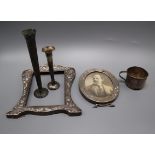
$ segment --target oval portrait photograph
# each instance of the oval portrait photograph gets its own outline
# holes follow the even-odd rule
[[[80,78],[79,84],[79,88],[82,95],[89,101],[95,103],[100,103],[102,104],[110,102],[116,99],[119,93],[119,84],[116,78],[109,72],[104,70],[92,69],[83,73]]]

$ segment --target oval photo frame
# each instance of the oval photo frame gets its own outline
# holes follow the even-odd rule
[[[106,105],[113,101],[118,97],[119,93],[119,83],[115,77],[114,75],[107,71],[102,69],[91,69],[86,71],[85,71],[81,76],[79,80],[79,88],[81,93],[84,98],[90,102],[95,104],[99,104]]]

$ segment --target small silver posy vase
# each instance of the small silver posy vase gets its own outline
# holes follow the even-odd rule
[[[145,69],[144,69],[140,67],[135,66],[128,68],[127,71],[120,71],[119,75],[121,79],[122,78],[124,81],[125,79],[125,83],[127,86],[128,87],[134,90],[139,90],[143,88],[145,84],[145,82],[149,74],[148,73]],[[126,75],[126,79],[120,75],[123,73],[124,73],[128,74]]]

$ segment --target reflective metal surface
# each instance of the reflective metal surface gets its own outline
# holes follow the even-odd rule
[[[48,86],[48,89],[53,90],[55,90],[59,88],[60,86],[60,84],[55,80],[54,75],[53,62],[52,53],[55,49],[55,47],[53,46],[47,46],[44,48],[42,48],[42,52],[44,52],[46,56],[49,68],[49,72],[51,77],[51,82],[49,82],[47,86]]]
[[[126,70],[128,71],[121,71],[119,74],[120,77],[124,80],[125,80],[126,85],[130,88],[134,90],[139,90],[143,88],[146,80],[148,76],[148,72],[144,69],[140,67],[134,66],[135,67],[131,67]],[[126,79],[120,75],[123,73],[126,73],[127,74]]]

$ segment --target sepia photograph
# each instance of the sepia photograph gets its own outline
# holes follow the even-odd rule
[[[97,72],[95,72],[90,74],[86,77],[85,82],[85,88],[90,95],[97,97],[105,97],[112,94],[113,90],[113,87],[112,82],[109,78],[108,76],[103,73]]]
[[[92,103],[95,104],[100,104],[106,106],[104,105],[110,104],[118,97],[119,93],[119,84],[117,80],[114,75],[110,73],[110,72],[103,69],[89,69],[91,70],[86,70],[81,76],[79,81],[79,85],[80,91],[83,96],[87,101]]]

